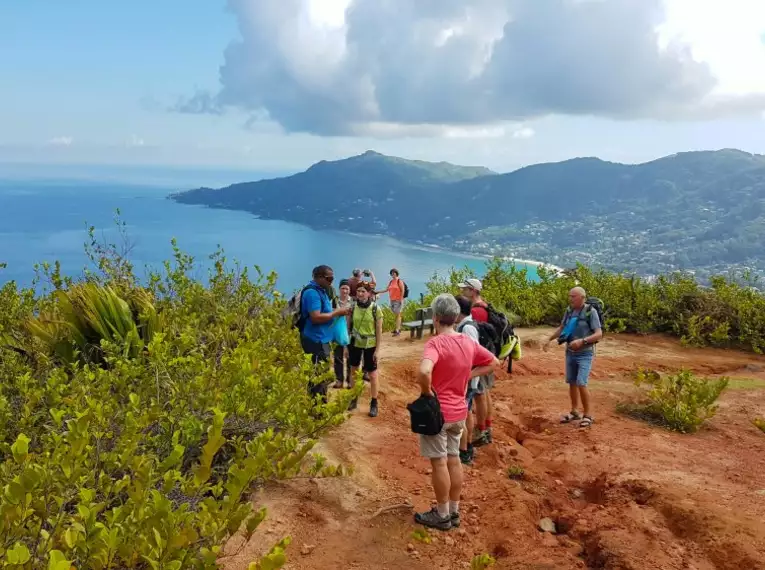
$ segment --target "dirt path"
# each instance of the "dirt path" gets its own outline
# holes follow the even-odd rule
[[[367,418],[365,400],[351,419],[323,442],[320,450],[333,460],[355,465],[354,475],[346,478],[292,481],[266,488],[254,501],[269,508],[270,517],[246,545],[234,537],[226,551],[239,553],[224,560],[226,570],[242,570],[275,540],[287,534],[293,537],[287,568],[305,570],[331,569],[468,568],[474,555],[493,554],[498,569],[557,569],[590,568],[655,570],[765,569],[765,436],[750,423],[755,416],[765,416],[765,358],[727,351],[686,349],[673,340],[656,337],[608,336],[600,346],[591,382],[594,396],[596,423],[589,431],[556,422],[567,406],[567,389],[561,378],[563,352],[542,353],[538,348],[543,329],[521,331],[525,354],[511,375],[501,374],[495,390],[495,444],[480,450],[474,467],[466,469],[462,528],[448,533],[431,532],[433,543],[425,544],[413,539],[412,510],[404,506],[374,516],[381,509],[411,502],[418,510],[428,508],[432,497],[427,462],[418,456],[417,441],[409,429],[405,403],[417,397],[414,372],[423,344],[403,339],[386,343],[381,360],[381,413],[377,419]],[[614,406],[634,391],[630,375],[640,365],[666,371],[686,367],[705,375],[733,377],[730,389],[724,394],[718,414],[701,433],[689,436],[670,433],[618,415]],[[537,522],[547,516],[557,523],[558,535],[539,532]],[[526,471],[522,482],[508,479],[507,467],[519,464]]]

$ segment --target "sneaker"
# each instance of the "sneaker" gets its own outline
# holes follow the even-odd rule
[[[437,508],[434,507],[429,511],[422,513],[416,513],[414,517],[415,522],[424,526],[440,530],[450,530],[452,527],[452,523],[451,514],[443,517],[439,514]]]
[[[483,431],[476,437],[472,443],[473,447],[481,447],[490,444],[493,440],[489,429]]]
[[[472,465],[474,457],[473,449],[468,450],[460,450],[459,454],[460,460],[463,465]]]
[[[378,416],[378,405],[377,401],[372,401],[370,405],[369,416],[370,417],[374,418]]]
[[[348,411],[352,411],[358,408],[358,398],[353,398],[349,404],[348,409]]]
[[[455,513],[451,513],[450,516],[451,524],[453,528],[459,528],[461,524],[460,514],[461,513],[457,512]]]

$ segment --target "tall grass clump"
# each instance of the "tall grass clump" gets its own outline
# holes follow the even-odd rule
[[[253,510],[248,499],[252,490],[274,480],[300,475],[330,476],[344,473],[342,467],[329,465],[311,452],[318,437],[343,421],[352,390],[324,405],[310,398],[306,386],[331,375],[326,369],[317,374],[303,355],[295,333],[280,315],[284,300],[275,289],[276,276],[229,266],[221,251],[212,256],[213,268],[204,282],[193,278],[197,265],[173,243],[174,257],[139,286],[127,257],[94,239],[86,248],[95,265],[76,281],[62,277],[57,265],[41,267],[47,281],[45,293],[19,289],[11,282],[0,288],[0,487],[0,559],[6,567],[33,569],[214,569],[227,539],[240,532],[246,540],[266,517],[266,510]],[[285,562],[290,538],[283,537],[249,567],[254,570],[280,568]]]

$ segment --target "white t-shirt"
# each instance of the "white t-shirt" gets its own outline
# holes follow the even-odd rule
[[[466,316],[458,325],[458,332],[467,336],[472,339],[475,343],[479,344],[479,337],[478,330],[475,323],[474,319],[470,316]]]
[[[458,331],[462,334],[472,339],[475,343],[480,345],[478,331],[474,319],[469,315],[464,318],[458,325]],[[477,389],[480,378],[473,378],[470,382],[471,389],[475,390]]]

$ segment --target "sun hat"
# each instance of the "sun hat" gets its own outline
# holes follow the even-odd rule
[[[459,288],[465,288],[472,289],[479,292],[482,291],[482,284],[480,280],[473,278],[469,278],[465,282],[458,284]]]

